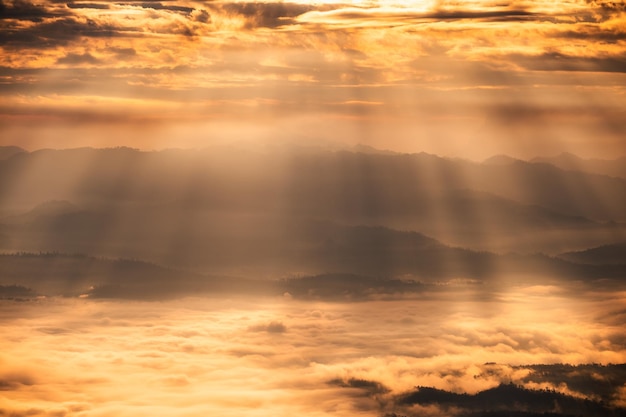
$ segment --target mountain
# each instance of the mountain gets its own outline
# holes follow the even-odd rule
[[[579,398],[552,390],[538,390],[528,389],[511,384],[502,384],[494,388],[482,391],[472,395],[468,394],[460,394],[429,387],[420,387],[415,391],[400,398],[398,402],[402,405],[435,405],[439,407],[460,409],[465,412],[461,415],[476,416],[539,416],[597,416],[618,417],[626,415],[626,409],[607,406],[603,402]]]
[[[489,165],[508,165],[519,161],[519,159],[514,158],[507,155],[498,154],[486,159],[482,162],[482,164]]]
[[[398,152],[397,152],[375,148],[371,146],[362,144],[358,144],[351,147],[353,148],[348,148],[349,152],[351,149],[351,151],[359,153],[371,154],[388,155],[398,155]]]
[[[626,239],[626,227],[618,223],[626,220],[626,180],[563,170],[549,165],[515,161],[508,164],[479,164],[424,154],[389,154],[317,150],[279,152],[273,149],[261,151],[227,148],[146,152],[128,148],[99,149],[84,148],[65,150],[44,150],[18,154],[0,162],[0,249],[7,251],[42,251],[81,252],[110,257],[136,257],[170,265],[188,266],[186,262],[235,265],[243,259],[269,267],[278,257],[293,266],[304,248],[310,249],[310,242],[301,233],[307,223],[318,220],[348,226],[379,226],[395,230],[418,231],[451,245],[501,253],[509,251],[558,253]]]
[[[626,180],[563,170],[546,164],[533,164],[520,161],[509,164],[478,164],[460,160],[452,160],[426,154],[386,154],[339,151],[299,152],[286,153],[221,150],[143,152],[127,148],[99,149],[45,150],[24,154],[0,162],[0,203],[18,205],[26,209],[47,200],[67,200],[79,205],[100,202],[176,203],[188,207],[243,209],[283,209],[306,213],[313,211],[335,216],[385,216],[413,212],[416,207],[428,205],[429,201],[463,189],[486,193],[527,205],[535,205],[567,215],[583,217],[598,221],[626,221]]]
[[[336,152],[316,155],[293,155],[292,162],[298,171],[291,173],[290,189],[295,197],[293,202],[300,211],[319,211],[320,209],[342,215],[372,217],[413,212],[415,208],[460,190],[469,190],[487,193],[523,204],[539,206],[562,214],[583,217],[598,221],[626,221],[626,214],[622,209],[626,204],[626,180],[563,170],[544,164],[532,164],[520,161],[507,165],[487,165],[458,160],[451,160],[427,154],[399,155],[376,155]]]
[[[99,297],[165,298],[203,293],[223,292],[253,294],[282,294],[286,292],[300,298],[319,297],[325,299],[348,296],[354,299],[375,295],[423,291],[423,285],[460,278],[477,280],[483,283],[480,292],[492,292],[522,277],[524,282],[546,284],[550,282],[580,280],[595,286],[601,279],[605,285],[613,285],[626,277],[626,265],[580,264],[539,254],[529,255],[512,254],[500,255],[448,246],[421,233],[395,230],[378,226],[346,226],[324,221],[288,222],[277,228],[278,220],[262,219],[268,222],[263,230],[255,230],[247,224],[237,233],[228,226],[222,230],[197,228],[195,219],[181,230],[182,235],[172,240],[171,231],[154,231],[154,218],[135,228],[116,226],[115,216],[89,218],[90,214],[81,214],[77,221],[85,221],[86,228],[69,226],[64,217],[50,231],[50,245],[58,250],[81,249],[100,254],[116,252],[135,259],[145,254],[146,259],[178,267],[162,267],[153,263],[130,260],[113,260],[82,255],[64,255],[55,253],[0,255],[0,285],[19,285],[47,295],[78,295],[83,293]],[[304,278],[269,284],[285,274],[298,274]],[[268,277],[265,282],[229,276]],[[407,277],[418,279],[420,283],[402,281]],[[251,225],[262,225],[257,219],[251,219]],[[38,224],[25,235],[43,227]],[[189,267],[204,273],[190,272]]]
[[[81,295],[97,298],[165,299],[204,294],[254,294],[259,295],[277,292],[274,288],[258,281],[241,278],[203,275],[181,270],[166,268],[153,264],[136,260],[95,258],[90,256],[53,253],[21,253],[19,254],[0,254],[0,296],[19,296],[24,297],[37,295],[76,297]]]
[[[25,150],[19,147],[15,146],[0,146],[0,160],[4,160],[9,158],[17,154],[26,152]]]
[[[619,264],[626,265],[626,242],[616,243],[618,244],[605,245],[581,251],[566,252],[559,255],[559,258],[572,262],[584,264],[591,264],[598,265],[602,264],[617,265]]]
[[[423,410],[428,410],[428,415],[456,415],[470,417],[563,417],[586,416],[621,417],[626,416],[626,409],[621,398],[621,389],[626,380],[626,364],[587,364],[573,365],[561,363],[511,366],[490,362],[477,366],[482,372],[473,374],[477,382],[490,385],[496,382],[496,386],[473,393],[460,392],[458,387],[452,391],[426,386],[418,386],[406,393],[394,394],[389,388],[377,381],[353,378],[338,378],[328,381],[329,385],[357,392],[362,396],[377,400],[388,412],[383,417],[395,417],[423,415]]]
[[[25,213],[6,217],[0,220],[5,224],[23,224],[36,223],[41,224],[55,219],[61,216],[66,216],[78,213],[81,211],[77,206],[67,201],[51,200],[53,201],[46,201],[36,206],[31,210]]]
[[[506,274],[533,276],[536,282],[544,284],[552,282],[559,273],[566,279],[586,279],[590,286],[597,289],[596,277],[603,279],[604,286],[611,282],[604,278],[623,278],[626,268],[609,269],[598,266],[581,266],[545,257],[519,256],[506,266],[503,259],[490,255],[487,260],[494,263],[495,271],[477,271],[481,279],[474,281],[454,281],[459,276],[459,265],[442,269],[435,259],[434,268],[429,256],[445,256],[446,248],[435,250],[415,251],[411,254],[417,258],[412,265],[407,258],[400,263],[411,266],[412,275],[423,279],[401,279],[375,273],[385,271],[376,264],[364,274],[348,272],[338,272],[279,279],[264,280],[222,275],[201,274],[135,260],[97,258],[78,254],[38,253],[0,254],[0,298],[31,299],[37,296],[49,296],[159,300],[195,296],[239,296],[272,297],[285,296],[302,299],[357,301],[362,300],[401,297],[425,293],[471,289],[477,293],[487,296],[512,284],[519,285],[519,277],[510,282],[505,278]],[[453,253],[448,256],[456,256],[457,262],[472,261],[472,254]],[[347,265],[331,259],[324,267],[341,269]],[[366,271],[355,264],[353,270]],[[549,277],[540,275],[547,271]]]
[[[611,160],[601,159],[584,159],[570,153],[562,153],[553,157],[538,157],[530,160],[531,163],[541,163],[550,164],[565,170],[578,171],[615,177],[626,179],[626,156]]]

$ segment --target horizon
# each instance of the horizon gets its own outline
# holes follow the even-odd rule
[[[29,149],[16,144],[0,145],[0,148],[17,148],[29,153],[46,150],[61,151],[86,149],[97,150],[105,150],[125,148],[130,150],[149,153],[154,152],[177,151],[205,151],[213,149],[220,150],[226,148],[246,150],[261,150],[268,151],[280,149],[289,150],[313,150],[333,152],[343,152],[366,153],[370,152],[391,155],[416,155],[425,154],[443,158],[463,160],[474,163],[483,163],[494,158],[502,157],[524,162],[536,163],[538,159],[556,159],[560,157],[572,157],[587,161],[596,160],[615,161],[626,158],[626,153],[605,158],[591,157],[586,157],[567,151],[554,154],[538,155],[532,155],[526,159],[507,154],[497,153],[482,159],[473,159],[456,155],[444,155],[417,150],[413,152],[394,151],[390,149],[376,147],[360,143],[348,146],[311,144],[302,144],[295,142],[272,144],[266,143],[253,146],[247,146],[242,142],[225,142],[218,144],[212,144],[201,147],[187,147],[140,148],[125,145],[107,146],[100,147],[96,146],[82,146],[62,148],[49,147]]]

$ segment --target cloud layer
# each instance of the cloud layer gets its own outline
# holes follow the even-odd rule
[[[3,391],[0,408],[7,415],[122,416],[199,416],[208,414],[230,416],[301,415],[376,416],[393,410],[393,397],[422,385],[455,392],[475,393],[511,381],[533,388],[553,388],[572,396],[590,395],[583,389],[531,377],[533,370],[515,365],[542,363],[614,363],[622,361],[626,352],[619,310],[623,309],[624,293],[599,293],[581,298],[556,287],[521,287],[485,302],[473,298],[471,291],[464,294],[425,296],[417,300],[353,303],[299,302],[285,299],[245,300],[190,299],[165,303],[104,302],[70,299],[46,299],[28,303],[2,302],[2,339],[0,386]]]
[[[4,0],[0,8],[0,69],[2,73],[0,114],[8,140],[20,133],[34,146],[50,146],[53,128],[71,146],[78,144],[119,144],[120,135],[110,134],[117,127],[161,125],[169,129],[125,136],[122,141],[148,147],[171,144],[175,133],[178,144],[201,145],[220,137],[242,136],[252,130],[257,138],[301,136],[311,124],[317,126],[316,138],[370,143],[403,150],[415,149],[462,154],[470,148],[468,133],[481,139],[482,157],[498,149],[520,154],[534,146],[547,154],[564,142],[571,151],[590,151],[586,138],[594,135],[608,155],[624,149],[622,120],[626,110],[623,98],[626,56],[623,26],[626,13],[619,3],[574,1],[561,2],[523,1],[503,4],[484,1],[362,2],[188,2],[33,2]],[[84,135],[79,125],[108,122],[107,135]],[[49,130],[45,133],[28,125],[33,119]],[[501,109],[520,109],[503,119]],[[534,123],[525,123],[529,114],[522,109],[532,109]],[[393,125],[394,137],[381,137]],[[507,133],[507,142],[496,140]]]

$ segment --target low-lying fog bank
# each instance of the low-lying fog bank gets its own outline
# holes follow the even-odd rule
[[[593,412],[620,414],[626,405],[626,373],[623,366],[607,366],[626,362],[626,341],[624,334],[626,291],[591,291],[578,294],[562,286],[512,286],[487,298],[472,289],[424,293],[412,299],[352,302],[301,301],[288,297],[189,298],[158,302],[110,301],[70,298],[41,298],[23,302],[0,300],[0,336],[4,342],[0,358],[0,415],[21,416],[296,416],[471,415],[485,411],[496,413],[513,409],[529,416],[544,412],[563,413],[580,403]],[[506,404],[483,406],[483,398],[504,393],[516,400]],[[582,366],[542,366],[538,364],[594,365]]]

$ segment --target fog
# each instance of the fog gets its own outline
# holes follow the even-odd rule
[[[0,330],[3,343],[0,378],[2,415],[67,416],[268,416],[327,416],[377,416],[398,411],[410,415],[450,415],[438,406],[402,405],[397,397],[421,385],[459,393],[475,393],[510,382],[532,389],[547,388],[575,397],[598,399],[586,391],[568,386],[568,380],[557,383],[522,364],[597,364],[596,377],[603,378],[601,365],[624,362],[626,343],[623,334],[626,293],[597,291],[583,294],[576,289],[551,286],[515,286],[485,301],[474,290],[461,288],[386,301],[348,302],[298,301],[288,297],[189,298],[166,302],[94,301],[88,299],[42,298],[25,302],[2,301]],[[617,384],[611,393],[614,406],[626,404],[626,392]]]

